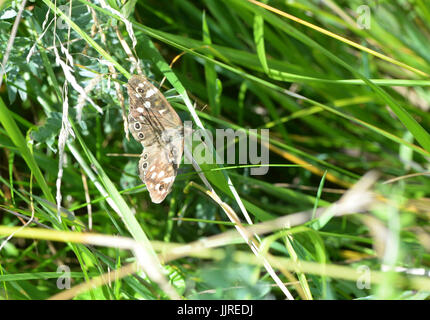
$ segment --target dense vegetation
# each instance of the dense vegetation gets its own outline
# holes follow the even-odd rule
[[[16,1],[0,1],[0,58],[2,62],[0,94],[0,299],[274,299],[427,299],[429,294],[430,234],[429,130],[430,84],[430,3],[424,0],[381,1],[347,0],[256,1],[252,0],[178,0]],[[142,148],[123,127],[128,110],[127,78],[140,71],[161,91],[183,120],[193,121],[193,129],[208,129],[214,136],[217,129],[240,129],[270,152],[269,170],[265,175],[251,175],[258,163],[239,163],[238,139],[235,164],[181,164],[172,192],[161,204],[153,204],[136,170]],[[261,129],[270,129],[269,141],[261,140]],[[213,146],[204,138],[207,153]]]

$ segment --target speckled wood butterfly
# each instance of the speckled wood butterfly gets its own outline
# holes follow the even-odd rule
[[[127,89],[130,101],[130,106],[128,118],[129,124],[129,129],[135,140],[141,143],[144,148],[140,158],[138,168],[140,178],[146,185],[153,203],[159,203],[163,201],[172,188],[182,156],[184,147],[184,138],[182,122],[178,115],[168,102],[161,92],[142,75],[133,75],[128,82]]]

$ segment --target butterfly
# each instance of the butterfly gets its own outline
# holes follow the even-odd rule
[[[145,183],[151,199],[152,203],[161,203],[170,192],[178,171],[184,148],[184,134],[183,125],[181,119],[160,91],[142,75],[133,75],[129,80],[127,86],[127,90],[129,98],[129,112],[128,116],[129,130],[132,134],[135,140],[141,143],[144,149],[140,157],[138,168],[140,179]]]

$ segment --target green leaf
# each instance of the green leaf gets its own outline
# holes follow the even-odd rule
[[[10,112],[0,97],[0,122],[3,126],[11,139],[17,148],[21,156],[22,156],[34,175],[47,200],[53,202],[55,202],[54,198],[42,173],[38,165],[28,147],[24,137],[20,131],[17,125]]]
[[[47,144],[50,149],[54,152],[58,151],[54,146],[55,140],[58,135],[61,128],[62,121],[62,117],[61,113],[55,112],[51,112],[47,119],[45,124],[37,128],[37,130],[31,132],[31,136],[35,141]]]

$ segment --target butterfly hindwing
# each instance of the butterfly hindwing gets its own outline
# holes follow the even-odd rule
[[[177,172],[177,166],[173,165],[169,161],[167,152],[163,149],[160,149],[158,145],[153,145],[144,149],[139,164],[139,176],[145,183],[150,195],[152,202],[159,203],[163,200],[170,191],[175,179]],[[157,156],[150,156],[155,155]]]

